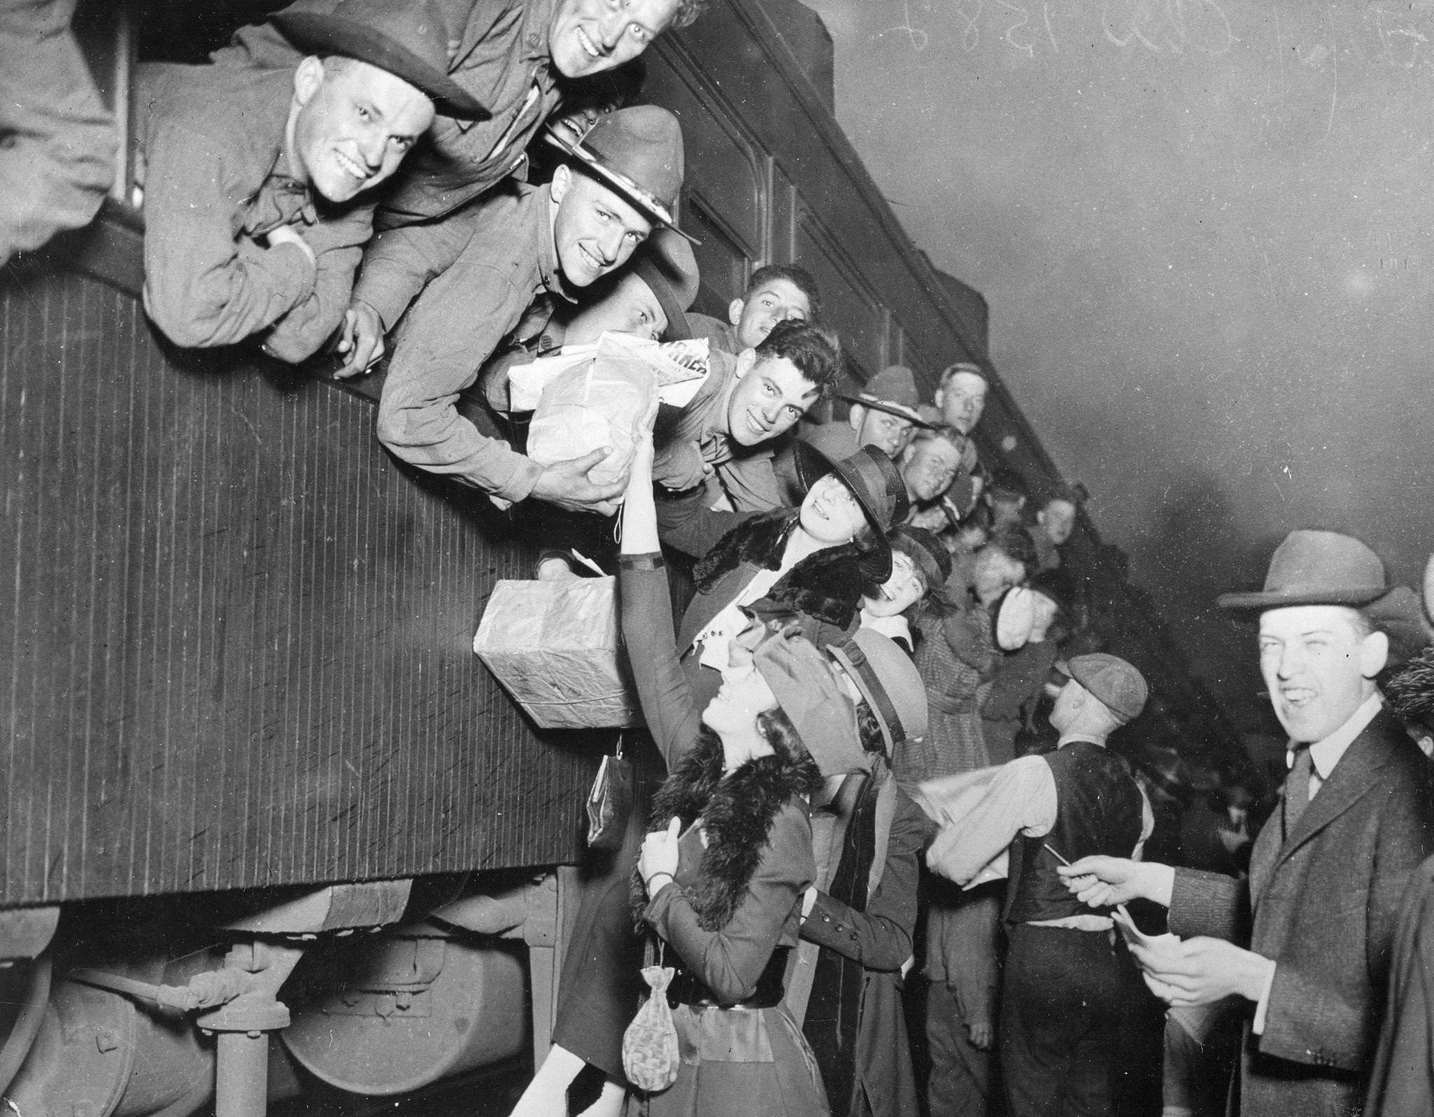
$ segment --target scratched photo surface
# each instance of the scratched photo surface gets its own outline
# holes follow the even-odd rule
[[[836,116],[907,230],[938,267],[979,289],[990,300],[992,360],[1062,472],[1092,489],[1091,514],[1103,537],[1131,554],[1133,580],[1156,594],[1198,672],[1243,721],[1262,718],[1252,640],[1213,608],[1218,591],[1259,584],[1270,550],[1290,528],[1321,525],[1360,534],[1383,555],[1395,579],[1416,584],[1434,541],[1428,400],[1434,361],[1434,143],[1434,3],[1313,4],[1276,0],[812,0],[835,39]]]

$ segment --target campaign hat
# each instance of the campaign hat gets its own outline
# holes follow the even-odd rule
[[[674,213],[684,178],[684,144],[680,124],[672,111],[645,103],[597,115],[584,129],[574,132],[570,126],[545,128],[544,138],[563,152],[577,166],[623,196],[658,225],[668,227],[693,243],[700,243],[677,227]]]
[[[344,0],[329,12],[285,10],[270,17],[287,39],[299,49],[320,55],[338,55],[370,64],[404,80],[428,96],[439,113],[457,119],[485,119],[490,115],[485,107],[448,75],[448,31],[435,0]]]
[[[914,374],[910,368],[900,365],[892,365],[883,369],[864,383],[856,393],[842,394],[842,399],[873,409],[895,415],[922,426],[929,425],[920,412],[920,400]]]
[[[698,266],[690,242],[671,228],[657,228],[635,254],[628,267],[647,284],[665,314],[668,323],[663,335],[663,340],[682,340],[692,337],[691,325],[685,314],[695,300],[699,284]]]

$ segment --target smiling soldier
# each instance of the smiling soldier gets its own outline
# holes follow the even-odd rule
[[[581,139],[569,142],[565,133],[550,129],[549,136],[569,157],[546,187],[515,186],[485,200],[459,257],[426,286],[403,322],[380,400],[378,438],[398,457],[428,471],[452,476],[506,502],[534,497],[573,511],[609,511],[625,485],[625,475],[601,486],[589,480],[588,471],[606,456],[604,450],[544,467],[480,430],[457,411],[456,396],[475,381],[482,365],[520,321],[549,313],[553,299],[573,301],[573,292],[620,271],[656,225],[675,229],[672,213],[683,179],[683,145],[678,121],[669,111],[650,105],[621,109],[598,119]],[[381,258],[390,233],[377,239],[369,256]]]
[[[711,350],[712,371],[702,388],[679,414],[661,416],[656,434],[659,449],[654,466],[654,479],[671,493],[688,493],[686,500],[739,512],[769,511],[783,505],[772,464],[772,444],[789,431],[816,401],[833,390],[840,369],[836,337],[822,327],[800,320],[788,320],[778,323],[755,348],[746,349],[734,357],[717,348]],[[659,505],[659,521],[664,532],[673,531],[688,513],[683,500],[668,500]]]
[[[363,195],[392,176],[433,120],[436,105],[454,117],[481,115],[481,105],[446,76],[446,40],[432,0],[388,5],[375,0],[350,0],[328,15],[303,15],[289,28],[293,38],[314,52],[284,70],[164,65],[145,66],[140,73],[141,167],[146,228],[144,302],[150,316],[171,340],[186,347],[226,345],[263,333],[265,350],[285,360],[299,361],[315,350],[343,319],[362,246],[371,235],[373,206]]]

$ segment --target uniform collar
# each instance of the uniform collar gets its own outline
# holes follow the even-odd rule
[[[551,185],[542,189],[543,204],[539,221],[538,247],[538,263],[541,281],[548,291],[570,303],[578,301],[563,277],[560,269],[555,240],[554,227],[558,204],[551,196]]]

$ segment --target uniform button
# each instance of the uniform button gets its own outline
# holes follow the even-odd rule
[[[526,37],[527,45],[531,48],[537,48],[541,43],[541,36],[537,33],[529,33]]]

